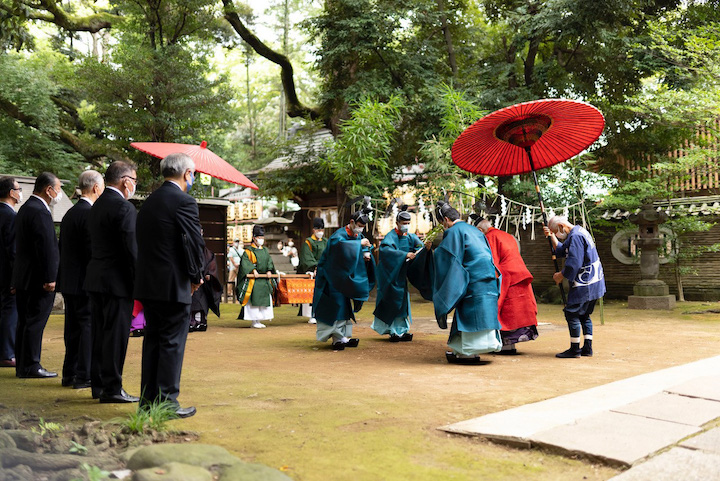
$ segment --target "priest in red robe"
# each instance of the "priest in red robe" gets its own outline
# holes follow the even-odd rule
[[[538,337],[537,324],[537,306],[531,283],[533,279],[520,254],[517,242],[513,236],[501,230],[492,227],[489,221],[484,219],[479,222],[478,227],[484,234],[490,246],[495,263],[502,276],[501,283],[501,290],[498,302],[498,315],[501,326],[502,350],[497,354],[510,355],[517,354],[515,343],[533,340]]]

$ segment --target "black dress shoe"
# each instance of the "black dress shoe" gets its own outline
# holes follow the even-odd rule
[[[349,347],[353,348],[358,346],[359,342],[359,338],[350,338],[346,344],[345,342],[345,347]]]
[[[143,337],[144,335],[144,329],[138,329],[130,332],[130,337]]]
[[[84,381],[77,380],[72,384],[73,389],[81,389],[90,388],[91,386],[91,381],[88,380]],[[99,399],[99,394],[98,397]]]
[[[17,377],[24,378],[53,378],[58,376],[57,372],[52,372],[48,371],[41,367],[33,371],[27,371],[23,374],[22,374]]]
[[[344,350],[346,346],[346,343],[343,343],[339,341],[335,342],[333,342],[331,347],[332,347],[333,350]]]
[[[61,381],[61,385],[64,387],[69,387],[73,385],[75,381],[74,378],[75,377],[63,377]]]
[[[191,406],[186,408],[178,407],[178,408],[175,412],[178,418],[187,418],[192,416],[196,414],[197,411],[196,408]]]
[[[402,342],[408,342],[412,341],[413,337],[413,334],[409,333],[406,333],[402,335],[399,340]]]
[[[503,350],[495,352],[492,354],[508,356],[512,356],[519,355],[517,349],[512,349],[510,350]]]
[[[391,334],[389,338],[389,341],[392,342],[400,342],[401,338],[401,337],[394,334]]]
[[[130,395],[122,388],[120,393],[112,395],[107,395],[104,393],[100,396],[99,401],[101,403],[131,403],[138,402],[139,398],[135,396]]]
[[[199,323],[197,327],[197,331],[202,332],[203,332],[207,331],[207,327],[208,327],[207,323]]]

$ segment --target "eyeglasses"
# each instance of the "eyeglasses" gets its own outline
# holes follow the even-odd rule
[[[135,177],[133,177],[129,175],[126,175],[121,178],[128,178],[132,180],[133,182],[137,183],[137,178]]]
[[[11,190],[16,190],[22,192],[23,189],[20,187],[16,188],[12,188]]]

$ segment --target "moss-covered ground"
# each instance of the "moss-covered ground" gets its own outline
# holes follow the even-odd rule
[[[221,445],[243,459],[279,468],[296,480],[563,480],[606,480],[618,472],[613,468],[533,450],[516,449],[473,438],[450,435],[436,429],[440,426],[715,355],[720,337],[720,314],[705,311],[719,308],[717,303],[682,303],[672,312],[627,310],[624,303],[605,303],[603,326],[598,308],[595,315],[595,357],[563,360],[553,356],[568,347],[568,335],[560,306],[540,305],[540,338],[519,346],[522,356],[483,356],[491,363],[480,366],[447,365],[444,354],[447,332],[437,329],[430,304],[413,299],[415,340],[409,343],[390,343],[369,329],[373,305],[367,305],[360,314],[354,335],[362,339],[358,348],[337,352],[315,341],[315,327],[296,316],[297,308],[286,306],[276,309],[276,319],[265,329],[250,329],[248,322],[236,320],[238,304],[224,304],[220,320],[211,315],[209,331],[189,334],[179,402],[199,408],[196,417],[171,422],[174,428],[199,432],[200,442]],[[0,369],[0,402],[9,407],[26,407],[48,420],[67,422],[84,415],[106,420],[123,416],[136,406],[100,404],[90,398],[89,390],[62,388],[59,380],[16,380],[13,369]],[[61,315],[52,315],[44,334],[43,366],[60,371],[64,352]],[[125,389],[132,394],[139,394],[141,338],[131,338],[125,368]]]

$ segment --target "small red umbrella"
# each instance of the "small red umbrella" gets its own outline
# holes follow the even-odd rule
[[[532,172],[544,222],[547,226],[547,218],[541,193],[537,178],[536,171],[563,162],[580,153],[598,139],[604,128],[604,117],[598,109],[585,102],[561,99],[544,99],[514,105],[496,111],[484,117],[466,129],[454,142],[451,153],[453,162],[463,169],[476,174],[495,176],[509,176]],[[559,270],[557,260],[553,254],[554,267]],[[565,295],[560,284],[562,295],[565,302]]]
[[[163,158],[172,153],[184,153],[190,156],[195,163],[196,171],[207,174],[218,179],[253,189],[257,190],[259,188],[243,174],[230,164],[207,148],[207,142],[203,141],[200,145],[174,143],[154,142],[134,142],[129,144],[136,149],[156,157]]]

